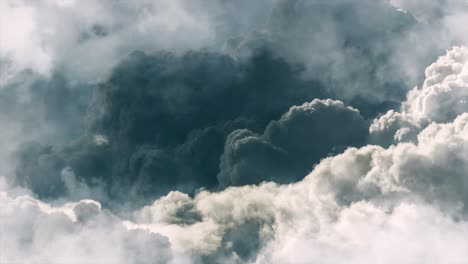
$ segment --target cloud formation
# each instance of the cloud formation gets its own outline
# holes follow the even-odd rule
[[[388,145],[394,142],[413,141],[414,143],[420,130],[433,122],[441,123],[453,121],[459,115],[468,111],[466,86],[468,86],[467,81],[468,49],[465,47],[454,47],[443,56],[439,57],[438,60],[426,68],[425,74],[426,78],[421,88],[416,87],[408,93],[406,101],[402,102],[401,109],[401,113],[391,110],[384,115],[374,121],[373,125],[370,127],[371,141],[378,144]]]
[[[401,143],[386,149],[375,146],[349,149],[342,154],[325,159],[303,180],[294,184],[282,185],[267,183],[256,186],[232,187],[220,192],[203,191],[192,197],[179,192],[173,192],[157,200],[152,204],[134,212],[130,220],[122,221],[115,217],[117,225],[124,225],[122,229],[108,225],[112,220],[106,218],[106,226],[93,225],[92,234],[99,235],[102,230],[115,235],[117,229],[124,233],[139,230],[142,237],[152,237],[151,233],[160,234],[150,248],[135,244],[140,253],[127,252],[128,236],[120,252],[148,260],[157,248],[158,259],[166,255],[169,247],[190,262],[253,263],[294,263],[317,259],[327,263],[370,263],[381,261],[399,261],[406,263],[422,259],[430,263],[445,261],[461,262],[466,256],[465,250],[468,227],[465,219],[466,181],[464,173],[467,159],[463,154],[468,141],[466,134],[468,115],[464,113],[452,123],[430,125],[419,134],[419,144]],[[66,223],[76,221],[85,225],[80,232],[87,232],[88,224],[105,215],[97,202],[83,201],[54,209],[31,198],[21,196],[15,199],[4,198],[16,214],[2,219],[41,220],[34,234],[46,227],[54,216]],[[81,237],[69,230],[55,229],[54,233],[46,230],[47,237],[34,237],[53,247],[50,235],[55,234],[54,238],[71,233],[74,239],[80,238],[86,241],[89,237]],[[34,218],[22,216],[20,208],[42,210]],[[7,233],[15,241],[24,241],[16,236],[33,231],[27,229],[22,232]],[[14,221],[9,229],[24,227],[22,221]],[[100,244],[101,251],[92,253],[105,255],[107,244]],[[60,258],[54,255],[42,257],[47,260]],[[117,232],[116,239],[118,246],[122,234]],[[146,240],[140,237],[138,241],[148,245]],[[450,244],[440,243],[440,239],[446,240]],[[29,204],[29,207],[15,204]]]
[[[92,201],[83,201],[54,208],[27,196],[9,197],[4,193],[2,197],[9,210],[2,212],[9,231],[5,237],[18,244],[9,242],[8,260],[33,256],[37,259],[60,261],[61,255],[26,254],[38,250],[38,245],[47,244],[52,251],[67,252],[63,245],[72,246],[79,260],[84,241],[105,236],[106,242],[110,232],[114,238],[112,245],[99,243],[88,255],[96,259],[113,256],[115,261],[125,260],[136,262],[138,257],[145,261],[156,257],[164,262],[170,260],[168,248],[172,246],[174,251],[192,255],[193,260],[234,262],[240,261],[292,263],[309,259],[322,259],[327,263],[342,262],[346,259],[356,263],[364,261],[422,259],[435,262],[448,259],[458,261],[466,257],[464,249],[467,226],[465,221],[454,221],[450,216],[457,217],[466,210],[463,206],[466,200],[465,180],[464,173],[467,159],[463,155],[467,142],[466,133],[468,114],[463,114],[452,123],[444,124],[432,124],[420,133],[418,144],[402,143],[387,149],[374,146],[350,149],[342,154],[325,159],[303,181],[290,185],[267,183],[257,186],[238,187],[215,193],[204,191],[192,198],[185,194],[174,192],[135,212],[133,220],[123,222],[102,210],[99,203]],[[447,251],[438,241],[442,236],[453,244],[451,251]],[[401,253],[401,240],[404,236],[410,248]],[[109,248],[120,248],[121,255],[108,255]],[[126,232],[139,234],[136,241]],[[167,240],[159,236],[150,235],[154,232],[166,236]],[[436,206],[449,205],[443,212]],[[247,232],[249,244],[244,241],[247,237],[238,232]],[[52,243],[52,239],[66,242],[58,244]],[[22,228],[35,226],[34,230]],[[414,201],[413,196],[423,198]],[[49,226],[54,225],[53,233]],[[27,252],[18,256],[18,252]]]
[[[168,236],[173,245],[191,249],[202,254],[222,253],[226,247],[231,248],[231,259],[246,258],[254,263],[295,263],[310,260],[320,260],[326,263],[366,263],[396,261],[407,263],[422,259],[432,263],[448,260],[455,262],[461,261],[466,255],[463,249],[466,244],[467,223],[465,218],[466,190],[466,178],[464,172],[468,163],[465,154],[467,142],[466,133],[468,114],[463,114],[452,123],[430,125],[419,134],[419,144],[401,143],[386,149],[375,146],[349,149],[342,154],[325,159],[303,180],[295,184],[283,185],[268,183],[257,186],[232,187],[219,193],[201,192],[193,198],[181,193],[172,193],[138,212],[136,221],[141,228],[148,226],[152,229]],[[260,247],[250,247],[255,253],[246,254],[236,247],[236,240],[226,244],[225,234],[239,226],[249,229],[248,234],[254,234]],[[447,240],[451,247],[439,243],[440,239]],[[192,235],[201,230],[205,235]],[[257,241],[249,236],[248,241]],[[255,225],[244,225],[253,221]]]
[[[339,101],[314,99],[311,103],[291,107],[279,120],[270,122],[262,135],[258,135],[248,130],[244,129],[233,131],[227,138],[221,160],[218,178],[219,183],[224,186],[254,184],[264,181],[273,181],[283,183],[293,182],[302,178],[320,159],[343,150],[349,146],[359,146],[367,140],[367,123],[357,110],[350,107],[345,107],[343,103]]]
[[[6,1],[0,3],[0,179],[0,262],[82,263],[86,262],[145,263],[462,263],[467,259],[468,147],[468,49],[465,44],[466,3],[456,0],[434,1],[365,0],[307,1],[300,0],[224,1],[112,1],[90,2],[68,0]]]
[[[140,52],[135,52],[115,68],[111,77],[96,88],[88,108],[84,133],[79,139],[63,148],[34,143],[24,145],[17,153],[16,181],[30,188],[42,197],[62,195],[67,192],[60,172],[66,167],[70,167],[78,179],[92,185],[101,183],[107,187],[106,192],[120,195],[122,187],[136,196],[162,194],[177,189],[190,192],[199,187],[213,188],[218,185],[219,160],[224,148],[226,137],[235,129],[247,129],[261,132],[271,120],[280,117],[291,105],[300,104],[318,97],[325,97],[326,93],[319,82],[303,80],[300,75],[303,70],[262,48],[252,57],[239,62],[223,54],[208,52],[190,52],[180,56],[165,52],[150,55]],[[329,146],[326,150],[316,152],[326,156]],[[346,144],[359,144],[350,139]],[[302,171],[295,179],[304,176]],[[313,162],[319,159],[316,153]]]
[[[268,262],[293,263],[310,260],[319,260],[325,263],[368,263],[394,261],[408,263],[421,259],[429,263],[438,263],[442,261],[461,262],[466,256],[463,249],[466,245],[466,177],[465,173],[468,160],[466,156],[468,114],[461,112],[453,121],[445,120],[441,123],[432,122],[415,129],[416,138],[415,142],[397,142],[387,148],[372,146],[348,149],[344,153],[324,160],[303,180],[295,184],[281,185],[266,183],[259,186],[232,187],[218,193],[202,192],[192,199],[182,193],[172,193],[138,212],[135,222],[141,227],[150,226],[152,230],[171,230],[166,233],[173,244],[205,254],[218,254],[229,247],[232,256],[221,255],[227,262],[238,260],[260,263]],[[234,246],[237,242],[225,243],[225,235],[236,226],[249,229],[248,234],[256,234],[257,240],[250,238],[258,247],[252,246],[248,254]],[[455,48],[428,68],[428,73],[439,72],[431,70],[440,65],[450,69],[460,69],[465,64],[446,59],[461,49]],[[394,122],[406,124],[407,120],[420,120],[419,111],[399,113],[392,111],[384,119],[392,115],[401,117]],[[423,90],[435,87],[443,87],[446,81],[455,80],[459,70],[437,79],[439,83],[426,81]],[[204,230],[206,240],[196,246],[186,240],[189,233]],[[463,86],[447,85],[456,88],[444,96],[456,101]],[[186,225],[180,225],[181,219],[189,219]],[[178,217],[185,214],[180,211],[187,212],[190,216]],[[442,239],[449,244],[438,243]],[[252,222],[256,225],[243,225]]]
[[[179,262],[173,254],[168,239],[160,235],[151,233],[141,230],[129,230],[120,219],[101,207],[98,202],[91,200],[84,200],[72,203],[67,203],[58,207],[39,201],[27,195],[12,196],[3,190],[0,195],[2,206],[0,211],[2,236],[0,243],[2,250],[0,261],[8,263],[24,262],[71,263],[87,263],[91,261],[110,263],[164,263]]]

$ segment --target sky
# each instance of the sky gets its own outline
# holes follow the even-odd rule
[[[134,1],[114,0],[0,0],[0,263],[166,263],[170,264],[239,263],[464,263],[468,256],[468,144],[468,36],[464,29],[468,21],[468,2],[461,0],[236,0],[138,0]]]

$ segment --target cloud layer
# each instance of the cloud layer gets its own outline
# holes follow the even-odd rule
[[[2,207],[0,211],[2,236],[0,243],[2,250],[0,261],[11,263],[19,262],[76,263],[87,263],[93,261],[112,263],[168,263],[174,259],[168,239],[160,235],[151,233],[141,230],[130,230],[124,226],[121,220],[102,208],[98,202],[90,200],[83,200],[78,202],[65,204],[59,207],[55,207],[37,200],[27,195],[11,196],[2,189],[0,196]]]
[[[94,241],[105,231],[107,241],[109,232],[116,236],[111,247],[123,255],[112,255],[120,260],[125,259],[137,262],[134,258],[170,261],[170,250],[189,258],[191,262],[211,262],[296,263],[316,259],[326,263],[346,262],[361,263],[396,261],[407,263],[422,259],[430,263],[439,263],[443,261],[460,262],[465,258],[466,236],[468,229],[465,219],[466,181],[464,174],[467,159],[463,155],[468,141],[466,134],[468,115],[464,113],[452,123],[430,125],[419,134],[417,144],[401,143],[386,149],[375,146],[349,149],[342,154],[325,159],[303,180],[295,184],[285,185],[267,183],[256,186],[232,187],[220,192],[203,191],[192,197],[179,192],[173,192],[157,200],[152,204],[134,212],[130,220],[122,221],[105,214],[98,203],[91,201],[83,201],[54,208],[28,197],[3,198],[10,209],[5,211],[8,226],[8,230],[24,230],[20,232],[7,233],[7,238],[20,243],[11,247],[20,247],[19,252],[34,252],[36,240],[54,248],[51,238],[74,239],[65,245],[75,245],[73,241],[88,241],[87,232],[92,232]],[[108,244],[104,243],[92,249],[93,259],[108,257]],[[33,259],[61,260],[59,253],[50,256],[33,254]],[[29,236],[32,246],[25,251],[21,247],[31,245],[23,242],[23,236]],[[136,243],[126,233],[134,234],[138,229],[140,236]],[[38,221],[33,230],[21,228],[32,225],[29,221]],[[6,260],[17,258],[13,250]],[[75,225],[81,226],[78,233],[74,230]],[[38,211],[34,217],[30,217],[31,211]],[[49,228],[52,222],[55,228],[53,233]],[[78,251],[84,247],[78,244]],[[116,226],[110,225],[114,220]]]
[[[362,0],[310,1],[297,0],[227,1],[112,1],[88,2],[70,0],[6,1],[0,2],[0,205],[0,262],[97,263],[462,263],[467,259],[468,145],[468,49],[463,28],[468,13],[466,3],[457,0],[437,1]]]

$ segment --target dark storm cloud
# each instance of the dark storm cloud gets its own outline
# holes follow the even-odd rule
[[[123,187],[136,196],[166,192],[174,188],[187,191],[200,187],[217,187],[217,175],[219,168],[219,159],[223,151],[226,137],[234,130],[243,128],[258,132],[262,131],[269,121],[277,118],[292,105],[327,96],[319,82],[305,81],[300,76],[304,69],[299,65],[293,65],[265,49],[259,49],[253,56],[245,60],[237,61],[226,55],[204,51],[187,53],[180,56],[165,52],[148,55],[141,52],[135,52],[119,65],[108,80],[97,87],[88,110],[85,135],[65,148],[53,150],[47,146],[32,145],[30,152],[27,146],[18,152],[17,180],[23,182],[38,194],[46,196],[66,191],[66,186],[60,182],[62,169],[69,165],[77,178],[91,185],[96,178],[105,183],[110,194],[120,196]],[[34,177],[40,180],[39,174],[56,179],[57,186],[47,185],[46,190]]]
[[[295,1],[279,1],[272,13],[265,32],[230,40],[226,46],[229,55],[207,51],[192,51],[179,55],[168,52],[146,53],[134,52],[115,67],[108,79],[99,84],[95,90],[86,115],[86,126],[84,134],[65,148],[35,145],[30,154],[25,146],[18,152],[17,181],[29,187],[43,198],[71,192],[64,181],[63,168],[69,168],[80,184],[105,186],[105,190],[111,197],[122,196],[123,187],[130,196],[151,196],[175,189],[190,192],[199,187],[215,188],[221,179],[223,186],[274,180],[281,182],[291,182],[302,178],[320,159],[347,147],[362,145],[368,133],[363,128],[364,121],[360,114],[345,116],[343,123],[351,128],[354,121],[356,130],[343,137],[339,135],[326,140],[330,133],[327,129],[336,129],[336,124],[314,112],[313,121],[298,119],[306,125],[303,129],[311,132],[310,145],[296,142],[307,137],[299,131],[289,134],[281,130],[281,126],[287,127],[296,119],[275,121],[293,105],[300,105],[315,98],[335,98],[362,109],[364,117],[372,117],[392,106],[405,89],[398,78],[393,78],[395,68],[387,68],[390,55],[386,41],[399,35],[414,23],[412,17],[383,3],[337,1],[328,3]],[[245,137],[251,138],[252,152],[246,151],[240,165],[230,157],[230,143]],[[240,175],[244,180],[226,180],[235,168],[246,168],[256,166],[255,176]],[[94,24],[89,31],[97,38],[107,38],[105,27]],[[375,26],[366,25],[363,16],[370,13]],[[43,186],[41,177],[50,177],[55,184]],[[53,114],[60,108],[52,104],[50,108]],[[383,91],[394,94],[377,97]],[[342,118],[339,114],[329,119]],[[224,151],[223,161],[220,165],[220,158]]]
[[[202,128],[239,117],[268,121],[282,112],[292,104],[310,99],[318,96],[323,97],[324,93],[320,85],[313,81],[308,82],[298,78],[303,70],[300,66],[291,65],[267,51],[260,51],[246,62],[239,63],[227,56],[218,53],[203,52],[191,52],[179,57],[169,53],[160,53],[153,56],[137,52],[133,54],[116,69],[110,79],[98,88],[88,116],[88,132],[106,135],[112,140],[130,144],[153,143],[164,146],[176,144],[184,140],[190,130]]]
[[[312,102],[293,107],[277,121],[272,121],[266,128],[262,135],[258,135],[246,129],[236,130],[229,135],[226,141],[224,153],[221,158],[221,170],[217,177],[222,186],[253,184],[271,180],[282,183],[292,182],[300,179],[312,169],[315,163],[330,154],[339,152],[350,146],[358,146],[365,143],[367,136],[367,123],[357,110],[349,107],[345,107],[342,102],[329,100],[313,100]]]

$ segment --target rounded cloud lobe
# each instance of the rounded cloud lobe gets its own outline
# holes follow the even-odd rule
[[[432,121],[441,122],[452,120],[460,114],[465,112],[468,107],[466,101],[468,96],[466,90],[468,75],[467,61],[468,59],[468,50],[464,47],[457,47],[451,50],[444,56],[440,57],[437,61],[427,68],[425,74],[426,78],[421,89],[415,89],[410,92],[406,101],[403,106],[404,110],[418,117],[427,118]]]
[[[227,138],[220,164],[220,171],[217,178],[222,186],[253,184],[263,181],[273,180],[282,183],[292,182],[301,178],[322,158],[334,152],[338,152],[351,145],[357,146],[363,144],[367,138],[367,123],[355,108],[345,107],[343,103],[339,101],[314,99],[311,103],[291,107],[279,120],[270,122],[262,135],[258,135],[248,130],[243,129],[234,131]]]
[[[0,259],[5,262],[17,262],[82,263],[91,260],[100,262],[125,263],[168,263],[178,258],[173,255],[168,239],[160,235],[151,233],[141,230],[131,230],[126,227],[123,222],[109,212],[102,209],[100,203],[90,200],[85,200],[75,203],[67,203],[60,207],[55,207],[37,200],[27,195],[13,197],[2,190],[1,195],[2,209],[0,213],[2,236],[0,243],[2,247],[2,254]]]
[[[401,112],[391,110],[374,121],[370,128],[371,142],[385,145],[389,145],[395,142],[415,141],[419,132],[432,122],[441,123],[453,121],[456,117],[468,110],[467,99],[467,81],[468,49],[465,47],[454,47],[427,68],[425,72],[426,77],[421,88],[417,87],[408,92],[406,101],[402,101]]]

